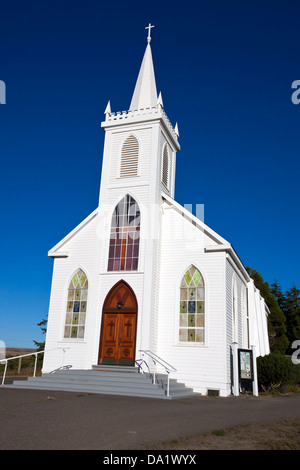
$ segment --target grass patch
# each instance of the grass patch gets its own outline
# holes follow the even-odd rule
[[[224,430],[217,430],[213,431],[210,433],[216,436],[225,436],[225,434],[226,434]]]
[[[153,449],[188,450],[300,450],[300,419],[291,420],[269,423],[259,423],[233,427],[214,431],[196,436],[173,441],[155,446]]]

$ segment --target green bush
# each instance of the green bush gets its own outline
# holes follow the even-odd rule
[[[295,367],[298,368],[292,362],[290,358],[281,354],[271,353],[271,354],[260,357],[257,358],[257,367],[258,381],[260,388],[264,389],[276,386],[280,386],[292,384],[296,382],[300,378],[298,372],[298,379],[297,378],[297,373]]]

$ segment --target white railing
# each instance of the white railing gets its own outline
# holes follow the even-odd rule
[[[37,358],[38,354],[41,354],[45,352],[57,350],[63,350],[62,367],[63,369],[64,367],[64,360],[65,350],[71,348],[67,348],[59,347],[61,348],[57,348],[46,350],[38,351],[18,356],[14,356],[9,358],[7,358],[0,360],[0,364],[5,362],[5,366],[1,385],[3,386],[5,381],[7,366],[8,361],[25,357],[35,355],[35,359],[33,377],[37,376],[36,375]]]
[[[149,350],[139,350],[142,356],[147,355],[152,360],[154,368],[153,373],[153,384],[157,383],[156,382],[156,365],[157,363],[161,365],[165,370],[167,374],[167,396],[169,396],[169,375],[171,372],[175,372],[178,370],[175,368],[160,357],[151,351]]]
[[[144,117],[145,116],[157,115],[158,117],[162,117],[166,125],[169,129],[177,142],[177,135],[164,109],[159,105],[155,105],[157,106],[126,111],[122,111],[106,113],[106,117],[105,118],[106,122],[125,120],[132,118],[136,118],[140,116]]]

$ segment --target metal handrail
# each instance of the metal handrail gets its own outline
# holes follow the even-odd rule
[[[64,366],[64,354],[66,349],[71,349],[69,348],[60,347],[52,349],[39,351],[18,356],[14,356],[9,358],[2,359],[1,358],[0,363],[5,363],[5,366],[1,385],[3,386],[5,381],[7,366],[8,361],[25,357],[35,355],[35,360],[33,377],[37,376],[36,375],[37,357],[38,353],[39,354],[50,351],[61,349],[63,350],[63,362],[62,369]]]
[[[175,372],[178,370],[177,369],[156,354],[149,350],[139,350],[143,357],[144,353],[145,354],[149,356],[152,360],[154,365],[153,382],[155,385],[156,381],[156,363],[159,363],[165,370],[167,374],[167,396],[169,396],[169,375],[171,372]]]
[[[144,374],[144,371],[142,365],[145,364],[148,370],[148,371],[150,375],[150,370],[148,365],[146,361],[143,359],[137,359],[139,360],[135,360],[135,364],[136,364],[138,368],[138,372],[142,374]]]

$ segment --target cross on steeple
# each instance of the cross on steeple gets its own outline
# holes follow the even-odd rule
[[[153,24],[152,26],[150,22],[147,28],[146,26],[145,29],[148,29],[148,35],[147,40],[148,44],[150,43],[151,39],[151,28],[155,27]]]

